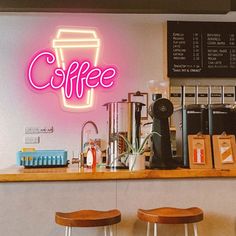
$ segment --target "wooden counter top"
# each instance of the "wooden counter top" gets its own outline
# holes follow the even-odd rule
[[[116,170],[103,168],[99,168],[95,171],[85,168],[80,170],[75,164],[67,168],[38,168],[26,169],[22,167],[13,167],[1,170],[0,171],[0,182],[17,182],[40,181],[71,181],[94,180],[112,180],[135,179],[169,179],[192,178],[205,178],[228,177],[236,177],[236,169],[232,170],[217,170],[213,169],[207,170],[202,169],[196,170],[185,169],[167,170],[147,170],[131,172],[127,170]]]

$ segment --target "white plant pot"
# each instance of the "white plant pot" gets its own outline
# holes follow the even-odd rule
[[[145,168],[145,157],[144,155],[136,154],[129,154],[128,161],[129,159],[129,170],[132,171],[144,170]]]

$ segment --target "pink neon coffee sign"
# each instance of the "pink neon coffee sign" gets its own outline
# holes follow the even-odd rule
[[[44,57],[48,65],[52,65],[55,63],[56,59],[55,55],[47,50],[36,55],[31,62],[29,66],[28,73],[28,78],[30,83],[35,89],[40,90],[45,89],[49,87],[55,90],[59,89],[64,88],[66,98],[70,99],[73,93],[75,93],[78,99],[82,98],[84,94],[85,88],[97,88],[99,85],[104,88],[110,88],[114,83],[114,79],[117,73],[114,67],[101,68],[92,66],[91,62],[87,61],[80,62],[76,61],[72,61],[69,65],[67,69],[58,68],[56,67],[53,72],[53,75],[49,78],[43,83],[35,82],[41,80],[37,78],[34,78],[33,73],[34,67],[37,66],[38,60]]]
[[[114,81],[117,76],[117,72],[116,68],[112,66],[102,67],[97,67],[100,49],[100,41],[96,33],[94,30],[62,28],[58,30],[55,39],[53,39],[52,46],[55,52],[49,51],[43,51],[36,54],[30,62],[29,64],[27,77],[30,84],[33,88],[39,91],[50,89],[53,91],[60,90],[61,92],[62,103],[64,107],[69,109],[78,110],[92,107],[94,98],[94,91],[97,87],[106,88],[110,88],[114,83]],[[93,50],[93,57],[90,59],[83,60],[79,61],[78,50],[89,50],[87,49]],[[65,51],[71,51],[71,49],[78,51],[75,54],[78,59],[69,61],[65,59]],[[42,77],[41,73],[37,73],[37,69],[46,63],[45,70],[49,71],[50,75]],[[77,100],[76,104],[69,101],[73,98]]]

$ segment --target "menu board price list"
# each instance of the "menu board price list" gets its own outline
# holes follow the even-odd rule
[[[186,51],[185,46],[186,42],[184,38],[184,34],[178,33],[173,33],[173,40],[174,38],[173,45],[173,58],[176,60],[186,60],[186,56],[185,55]]]
[[[168,76],[171,77],[236,77],[236,32],[233,31],[236,27],[236,23],[228,22],[220,23],[222,22],[192,22],[170,21],[168,24]]]
[[[173,72],[177,72],[175,73],[181,72],[181,73],[198,71],[201,70],[201,63],[200,59],[201,55],[200,47],[201,41],[200,35],[197,33],[195,33],[191,35],[187,35],[183,33],[178,32],[174,32],[172,35],[173,41],[173,45],[172,56],[174,61],[178,61],[178,63],[173,65]],[[192,48],[190,56],[188,47],[189,43],[192,43],[193,47]],[[189,62],[191,63],[186,63]]]
[[[199,38],[199,34],[197,33],[193,33],[193,38],[192,36],[193,44],[193,60],[195,61],[199,61],[200,59],[200,45],[201,39]]]

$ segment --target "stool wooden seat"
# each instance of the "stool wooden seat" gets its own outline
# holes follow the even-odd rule
[[[65,236],[71,236],[72,234],[72,227],[95,227],[104,226],[104,235],[107,235],[107,226],[109,226],[110,231],[110,235],[113,235],[112,228],[111,226],[120,222],[121,220],[121,214],[119,210],[115,209],[106,211],[88,210],[83,210],[72,212],[65,213],[61,212],[56,212],[55,216],[55,220],[57,224],[64,226],[66,226],[66,231]]]
[[[154,223],[154,235],[156,236],[157,234],[157,223],[162,224],[184,224],[185,226],[185,235],[187,236],[188,234],[188,229],[187,224],[192,223],[194,224],[194,235],[197,236],[197,227],[196,222],[202,221],[203,219],[203,212],[200,208],[196,207],[189,208],[185,209],[168,207],[162,207],[164,208],[159,208],[146,210],[142,209],[138,209],[137,215],[139,219],[148,223],[147,235],[149,235],[150,227],[150,223]]]

